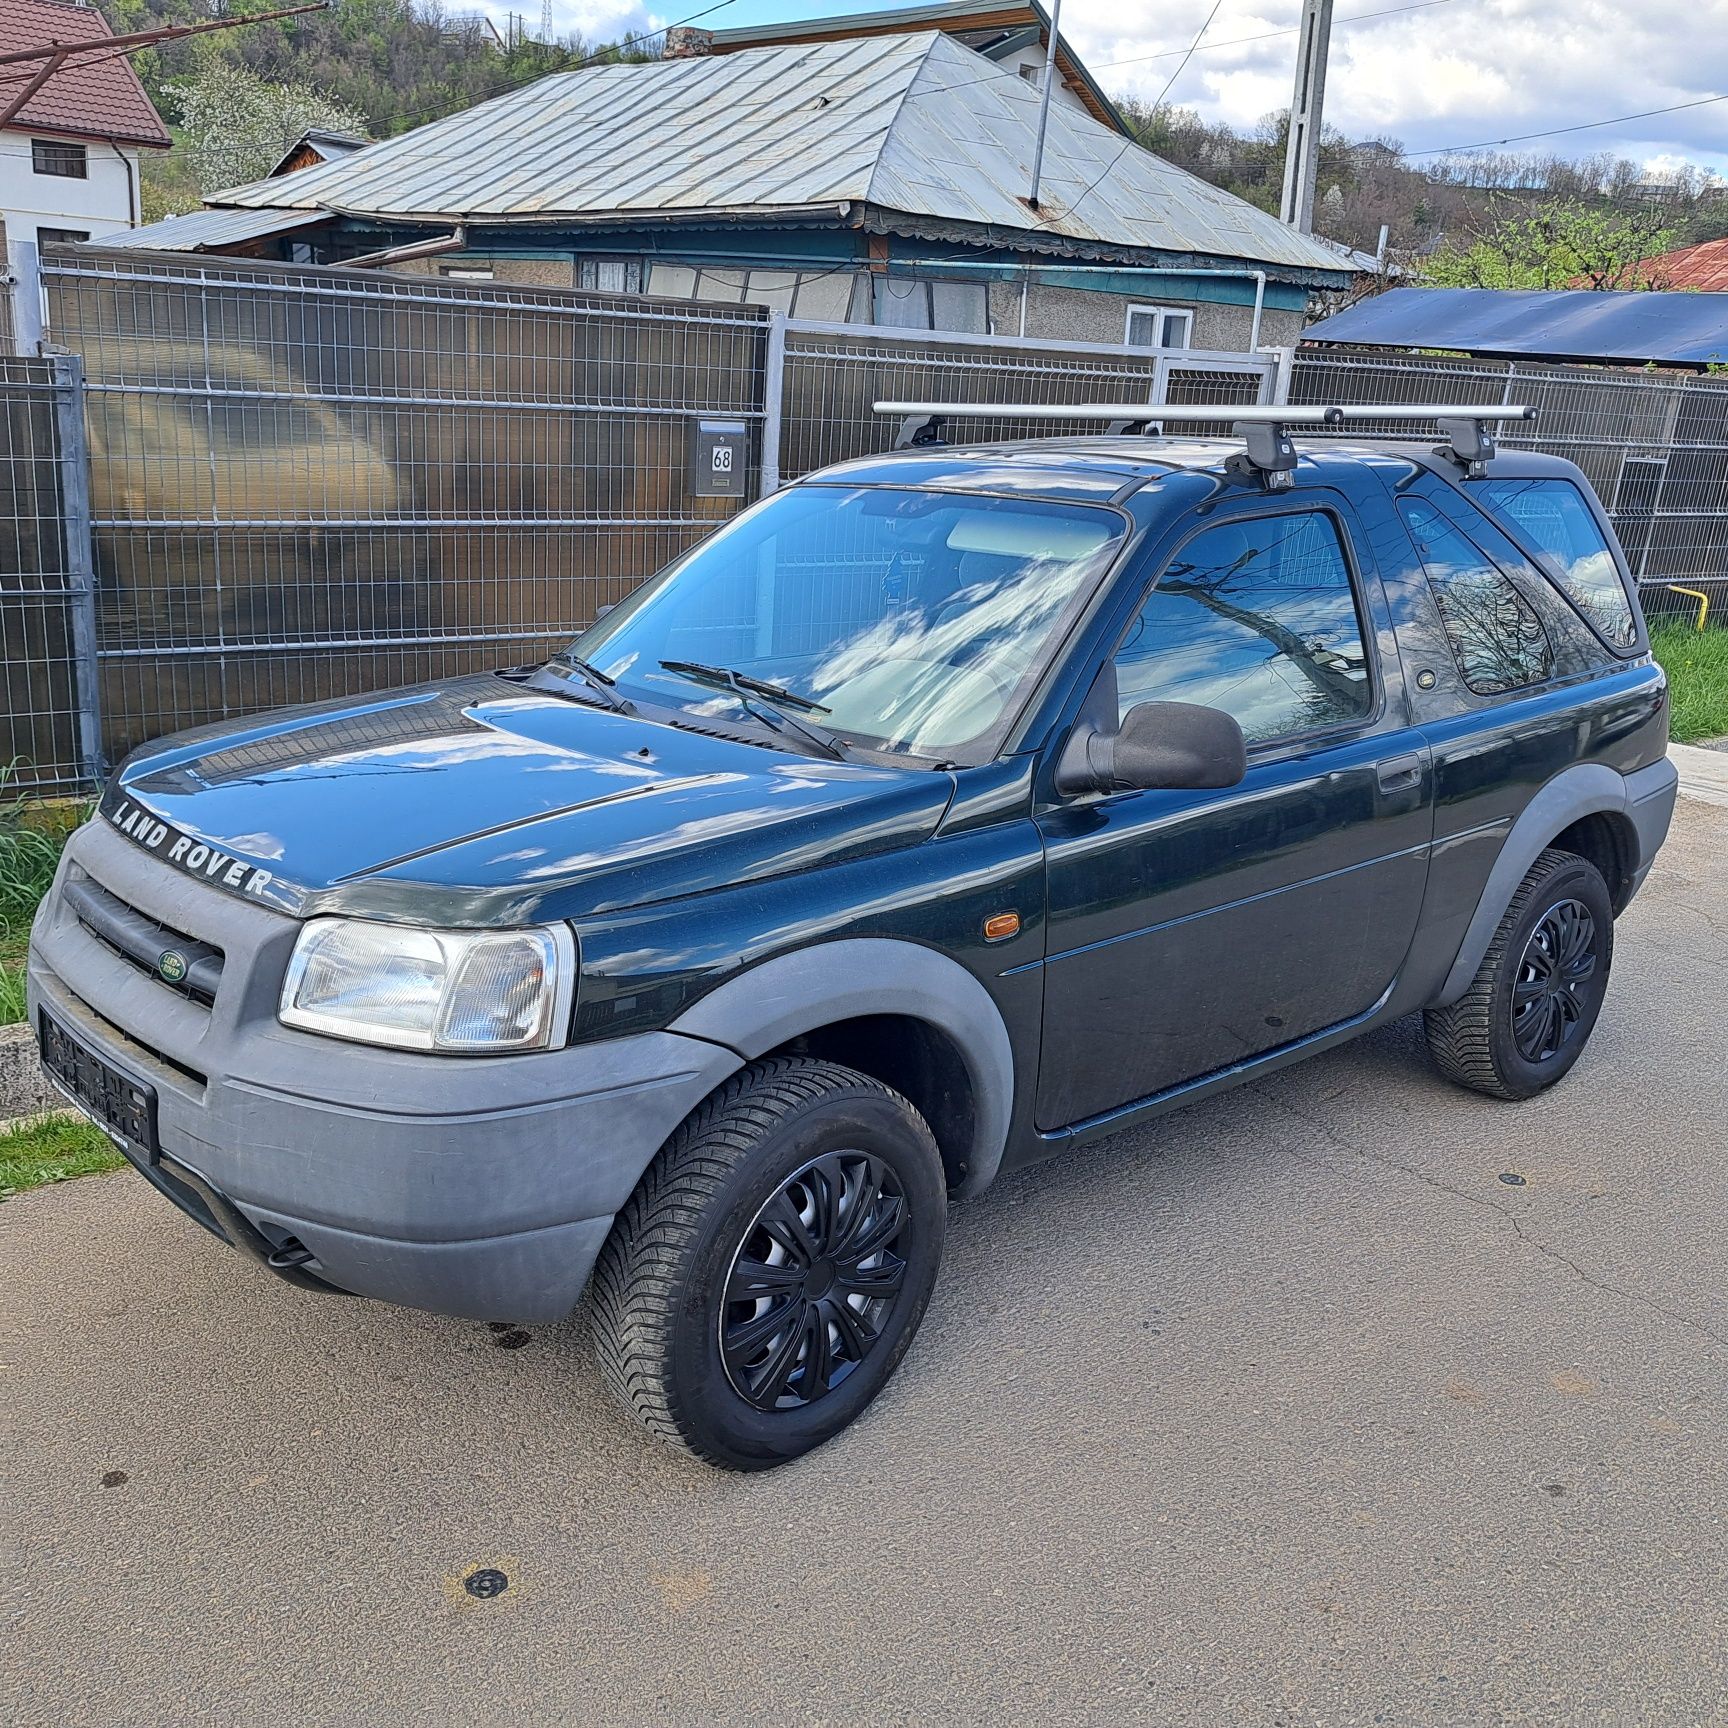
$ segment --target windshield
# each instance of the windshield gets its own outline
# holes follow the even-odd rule
[[[578,639],[572,650],[634,699],[734,719],[775,704],[846,742],[884,751],[976,762],[992,756],[1048,655],[1117,550],[1126,525],[1115,512],[1089,507],[898,488],[842,488],[810,484],[780,493],[729,525],[646,585]],[[772,693],[744,695],[692,674],[689,667],[733,673]]]

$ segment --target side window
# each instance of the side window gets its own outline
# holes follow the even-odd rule
[[[1570,481],[1550,479],[1507,479],[1476,482],[1470,494],[1522,531],[1540,551],[1543,570],[1559,583],[1583,615],[1610,644],[1623,649],[1634,647],[1638,635],[1634,615],[1611,550],[1585,500]]]
[[[1482,695],[1509,691],[1546,680],[1552,670],[1553,650],[1536,612],[1509,578],[1457,527],[1432,504],[1409,497],[1399,503],[1399,511],[1415,543],[1462,676],[1471,690]]]
[[[1251,745],[1369,715],[1373,698],[1360,620],[1338,527],[1330,514],[1309,510],[1244,519],[1205,530],[1182,546],[1130,626],[1114,660],[1122,715],[1141,701],[1172,700],[1218,707],[1236,717]]]

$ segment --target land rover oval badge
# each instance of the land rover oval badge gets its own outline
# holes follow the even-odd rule
[[[170,949],[162,952],[157,960],[157,970],[162,979],[171,984],[178,984],[186,978],[189,968],[187,958],[177,950]]]

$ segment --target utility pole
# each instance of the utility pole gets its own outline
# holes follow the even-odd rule
[[[1282,221],[1305,233],[1312,232],[1315,191],[1323,117],[1323,104],[1333,0],[1304,0],[1300,29],[1296,75],[1290,114],[1280,216]]]
[[[1057,72],[1057,54],[1061,0],[1053,0],[1049,29],[1046,59],[1042,84],[1039,115],[1028,204],[1035,209],[1039,206],[1040,183],[1049,111]]]

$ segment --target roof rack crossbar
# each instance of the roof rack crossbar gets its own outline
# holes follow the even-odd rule
[[[936,403],[881,400],[873,404],[877,414],[903,416],[895,448],[938,444],[947,418],[1015,420],[1075,420],[1104,423],[1108,432],[1160,436],[1163,417],[1204,425],[1227,425],[1245,439],[1246,451],[1228,465],[1256,477],[1271,490],[1291,486],[1297,457],[1287,429],[1306,426],[1332,426],[1379,421],[1436,423],[1446,443],[1441,448],[1472,477],[1480,477],[1498,447],[1490,427],[1505,422],[1533,422],[1537,409],[1525,404],[1331,404],[1231,405],[1115,402],[1070,404],[963,402]]]
[[[1533,421],[1538,413],[1533,406],[1516,404],[1486,406],[1447,404],[1220,405],[1143,402],[1114,402],[1066,404],[876,400],[872,407],[881,415],[932,415],[956,418],[1024,419],[1108,421],[1120,419],[1138,422],[1165,417],[1200,423],[1325,424],[1329,425],[1386,420],[1435,422],[1447,419],[1480,423]]]

